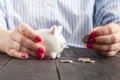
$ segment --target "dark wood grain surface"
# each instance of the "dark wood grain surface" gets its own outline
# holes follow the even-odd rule
[[[118,56],[113,57],[109,58],[103,57],[97,54],[93,51],[87,49],[79,48],[69,48],[71,49],[66,49],[62,52],[62,56],[58,59],[54,60],[38,60],[31,58],[30,58],[27,60],[23,60],[12,58],[4,54],[0,53],[0,80],[120,80],[120,57]],[[96,63],[92,64],[88,63],[83,63],[75,61],[80,57],[90,57],[91,59],[95,59]],[[59,61],[63,59],[71,59],[75,62],[71,63],[59,63],[61,62]]]

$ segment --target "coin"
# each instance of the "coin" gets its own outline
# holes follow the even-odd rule
[[[78,58],[77,62],[78,60],[78,62],[89,63],[95,63],[95,60],[91,60],[90,58]]]
[[[89,42],[90,36],[91,35],[86,34],[82,39],[83,42],[85,43]]]
[[[73,63],[73,61],[71,60],[61,60],[61,63]]]

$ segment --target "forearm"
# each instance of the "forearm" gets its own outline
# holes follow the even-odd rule
[[[10,30],[0,29],[0,52],[6,52],[6,48],[8,41],[9,35],[10,37],[11,31]]]

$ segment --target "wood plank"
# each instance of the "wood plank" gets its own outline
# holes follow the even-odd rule
[[[7,55],[3,53],[0,53],[0,70],[10,61],[10,57]]]
[[[56,68],[55,60],[32,60],[34,59],[30,60],[25,60],[15,59],[13,58],[0,72],[0,80],[9,80],[7,79],[12,80],[58,80],[58,76]]]
[[[96,54],[93,53],[96,53],[92,51],[87,49],[86,50],[84,49],[67,49],[63,52],[62,56],[64,56],[59,59],[57,59],[56,64],[57,62],[57,67],[59,74],[60,80],[119,80],[120,78],[120,57],[114,57],[110,58],[100,57]],[[96,63],[95,64],[85,63],[77,62],[75,61],[79,58],[77,57],[82,57],[80,56],[85,57],[90,57],[96,60]],[[72,59],[74,62],[72,64],[68,63],[60,63],[61,58],[62,59]],[[74,52],[74,51],[76,51],[75,55]],[[74,57],[71,57],[72,56]]]
[[[120,57],[116,56],[117,57],[108,58],[102,57],[98,55],[93,51],[87,49],[73,48],[71,49],[66,49],[64,50],[60,59],[54,60],[39,60],[31,59],[31,58],[28,60],[22,60],[13,58],[7,63],[6,64],[0,71],[0,80],[35,80],[119,80],[120,78]],[[94,64],[90,64],[86,63],[76,62],[76,60],[80,57],[88,57],[92,58],[96,60],[96,63]],[[60,63],[60,60],[62,59],[71,59],[75,62],[71,64],[69,63]],[[4,55],[2,56],[1,54],[1,64],[5,62],[3,61],[9,56]],[[5,56],[6,58],[2,57]]]

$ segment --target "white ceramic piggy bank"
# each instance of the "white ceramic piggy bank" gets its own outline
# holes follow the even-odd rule
[[[41,29],[36,31],[42,36],[43,40],[44,41],[40,43],[45,49],[45,57],[47,57],[51,59],[59,58],[60,56],[60,54],[66,46],[66,42],[62,34],[61,35],[62,30],[62,26],[58,26],[58,27],[54,25],[55,26],[53,26],[49,29]]]

